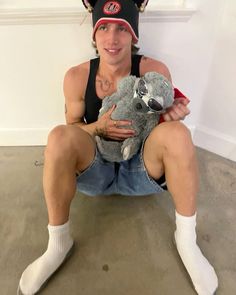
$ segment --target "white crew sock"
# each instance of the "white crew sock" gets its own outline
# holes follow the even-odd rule
[[[21,277],[19,285],[21,292],[25,295],[31,295],[36,293],[41,287],[44,283],[56,270],[62,263],[66,257],[73,244],[73,241],[70,235],[69,228],[69,221],[62,225],[58,226],[54,226],[48,225],[49,237],[48,247],[45,253],[26,268]]]
[[[196,233],[195,229],[196,225],[196,214],[190,217],[180,215],[176,211],[176,224],[175,239],[178,252],[190,276],[194,286],[196,290],[199,295],[213,295],[218,287],[218,280],[214,269],[202,253],[200,249],[196,243]]]

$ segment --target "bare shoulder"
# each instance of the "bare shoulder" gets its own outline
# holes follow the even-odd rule
[[[155,59],[144,56],[143,56],[141,60],[140,67],[140,75],[143,76],[146,72],[153,71],[157,72],[161,74],[167,78],[167,79],[171,81],[171,76],[170,72],[168,68],[165,64],[160,61],[156,60]]]
[[[63,87],[65,96],[67,98],[77,96],[75,97],[79,97],[83,98],[86,88],[89,72],[89,61],[70,68],[66,73],[64,79]]]
[[[79,76],[84,73],[89,71],[89,61],[82,63],[76,66],[72,67],[66,72],[65,77],[67,77],[71,79],[72,78],[78,77]]]

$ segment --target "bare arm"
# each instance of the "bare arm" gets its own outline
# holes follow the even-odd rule
[[[175,99],[174,104],[169,108],[167,110],[163,115],[163,119],[166,121],[172,121],[183,120],[190,112],[190,111],[187,106],[189,102],[189,100],[188,99],[184,97],[180,97],[180,98]],[[150,71],[155,71],[161,74],[167,78],[168,80],[172,81],[170,73],[166,65],[159,61],[144,56],[141,61],[140,70],[140,74],[143,75],[147,72]]]
[[[66,123],[69,125],[76,125],[78,126],[87,132],[93,137],[103,130],[98,121],[90,124],[85,123],[84,121],[85,107],[85,103],[84,99],[89,71],[89,66],[87,62],[78,66],[69,69],[65,75],[63,87],[65,99],[65,113]]]

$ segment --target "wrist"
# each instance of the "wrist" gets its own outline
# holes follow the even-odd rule
[[[94,136],[96,136],[96,135],[101,137],[105,137],[106,133],[105,134],[104,128],[102,128],[98,121],[94,123],[95,127],[94,128]]]
[[[93,134],[95,136],[99,136],[100,134],[99,135],[100,131],[99,133],[100,128],[99,130],[99,126],[98,122],[94,122],[93,125],[94,123]]]

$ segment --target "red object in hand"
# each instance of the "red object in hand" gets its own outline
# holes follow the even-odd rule
[[[174,88],[174,99],[182,97],[186,98],[188,101],[189,103],[190,101],[179,89],[175,88]]]
[[[182,97],[186,98],[189,103],[190,101],[178,88],[174,88],[174,99]],[[162,114],[160,117],[159,123],[161,123],[165,121],[163,118]]]

